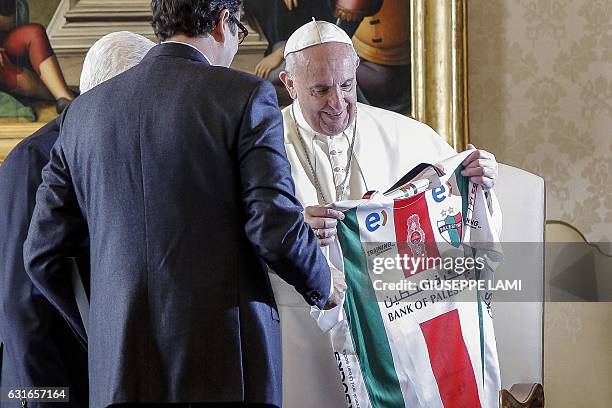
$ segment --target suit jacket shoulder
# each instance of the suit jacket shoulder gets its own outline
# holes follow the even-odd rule
[[[48,161],[51,148],[56,141],[59,134],[59,118],[56,118],[42,127],[38,131],[24,139],[12,150],[4,161],[3,166],[7,165],[12,166],[18,163],[22,164],[24,158],[34,155],[39,156],[47,161]]]

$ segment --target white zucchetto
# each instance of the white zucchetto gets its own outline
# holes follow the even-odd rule
[[[284,57],[286,58],[288,54],[302,50],[315,45],[333,42],[343,43],[352,45],[352,41],[344,30],[334,24],[324,21],[316,21],[313,17],[313,21],[307,23],[296,30],[289,38],[285,46]]]

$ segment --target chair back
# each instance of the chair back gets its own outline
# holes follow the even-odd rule
[[[510,296],[505,296],[506,299],[513,296],[516,300],[493,302],[495,334],[497,343],[503,388],[508,388],[517,383],[543,383],[544,250],[545,200],[544,180],[538,176],[508,165],[499,164],[499,176],[495,189],[503,215],[503,225],[501,239],[504,251],[504,259],[496,274],[497,279],[521,279],[526,295],[516,292]]]

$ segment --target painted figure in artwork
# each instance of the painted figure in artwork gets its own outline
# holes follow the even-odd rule
[[[410,5],[408,0],[245,0],[244,4],[246,14],[257,22],[258,28],[269,42],[264,58],[256,65],[254,73],[262,78],[270,80],[276,87],[280,105],[284,106],[291,102],[278,76],[284,69],[283,51],[287,38],[295,29],[313,18],[334,23],[344,30],[352,38],[356,50],[360,58],[360,65],[357,70],[358,98],[360,102],[405,114],[410,111],[411,91]]]
[[[339,18],[339,25],[352,37],[355,48],[360,58],[360,64],[357,71],[358,90],[360,102],[405,114],[410,108],[411,67],[410,30],[410,3],[406,0],[336,0],[336,14]]]
[[[318,20],[333,22],[334,0],[244,0],[245,13],[256,23],[257,27],[268,41],[268,47],[262,59],[255,67],[255,74],[270,81],[276,86],[279,102],[283,105],[288,105],[291,101],[279,77],[279,73],[284,70],[283,52],[286,41],[295,30],[312,19],[313,17]]]
[[[0,90],[15,95],[39,99],[55,101],[58,113],[62,112],[75,97],[66,84],[57,59],[52,49],[44,27],[39,24],[27,23],[18,25],[18,15],[19,9],[17,0],[0,0]]]

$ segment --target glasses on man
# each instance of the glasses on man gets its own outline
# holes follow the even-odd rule
[[[249,33],[248,29],[234,16],[233,15],[229,18],[237,25],[239,31],[238,34],[238,44],[242,43]]]

